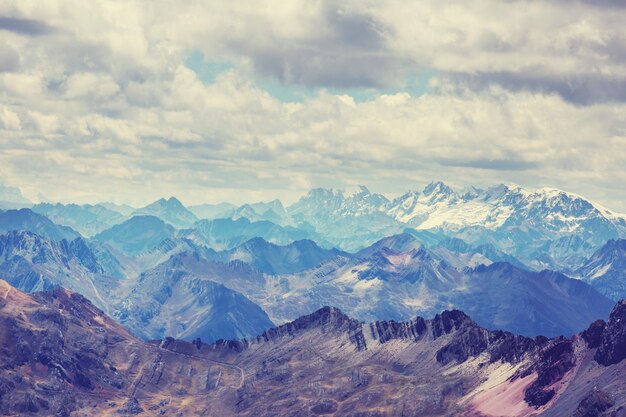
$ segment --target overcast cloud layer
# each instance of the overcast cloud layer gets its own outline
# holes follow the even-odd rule
[[[390,195],[439,179],[457,186],[513,182],[529,187],[554,186],[582,194],[616,210],[626,211],[626,9],[617,1],[475,1],[335,1],[216,1],[200,2],[154,1],[4,1],[0,1],[0,182],[21,188],[31,199],[41,192],[52,200],[86,202],[105,200],[143,204],[162,196],[175,195],[187,203],[227,201],[241,202],[278,197],[291,201],[314,186],[350,187],[360,183]],[[190,64],[191,58],[201,61],[200,68]]]

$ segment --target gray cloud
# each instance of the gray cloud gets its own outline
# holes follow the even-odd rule
[[[530,161],[525,161],[512,158],[506,158],[502,159],[487,159],[465,160],[458,160],[440,159],[439,164],[446,166],[463,167],[483,169],[487,170],[506,171],[525,171],[540,168],[539,163]]]
[[[0,16],[0,30],[5,30],[24,35],[33,36],[40,36],[50,34],[54,32],[54,28],[53,28],[44,22],[32,19],[10,17],[4,16]]]
[[[0,72],[7,71],[14,71],[18,69],[20,63],[19,54],[14,49],[7,45],[0,44]]]
[[[317,14],[312,17],[306,16],[311,21],[302,23],[310,25],[312,30],[292,38],[278,35],[272,32],[272,22],[258,21],[247,22],[253,29],[229,40],[229,48],[237,54],[249,57],[255,70],[261,75],[274,77],[287,85],[293,84],[311,87],[350,88],[361,87],[384,88],[391,86],[398,86],[404,83],[403,77],[412,60],[399,55],[388,46],[388,41],[393,35],[393,29],[375,16],[361,12],[353,5],[342,5],[342,1],[327,1],[321,3]],[[256,36],[260,32],[264,33]]]
[[[535,73],[534,72],[490,72],[470,74],[450,74],[449,78],[458,85],[478,90],[484,90],[496,85],[502,86],[512,91],[529,91],[547,94],[557,94],[566,100],[579,105],[587,105],[606,102],[626,102],[626,76],[604,76],[596,74],[583,74],[561,75]]]
[[[581,3],[593,6],[600,7],[626,8],[626,5],[623,0],[579,0]],[[571,0],[559,0],[566,4],[571,4]]]

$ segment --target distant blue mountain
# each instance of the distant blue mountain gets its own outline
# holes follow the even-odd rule
[[[352,257],[348,253],[335,249],[323,249],[311,240],[301,240],[282,246],[270,243],[261,238],[253,238],[236,248],[216,254],[216,259],[226,261],[240,260],[265,273],[274,275],[300,272],[322,264],[338,257]]]
[[[400,233],[406,227],[386,213],[390,202],[380,194],[370,192],[366,187],[362,186],[355,193],[347,194],[340,190],[316,188],[287,208],[288,213],[298,227],[314,232],[330,242],[332,246],[348,251],[358,251],[387,236]]]
[[[17,210],[8,210],[0,213],[0,233],[11,231],[29,231],[44,237],[56,240],[73,240],[81,235],[77,232],[69,227],[56,224],[46,217],[36,213],[30,209],[24,208]]]
[[[298,240],[310,239],[315,241],[322,247],[333,247],[329,243],[316,234],[309,231],[288,226],[281,226],[268,221],[253,222],[243,217],[235,220],[229,218],[209,220],[201,220],[194,224],[191,229],[180,231],[179,236],[188,238],[218,250],[227,250],[241,245],[252,238],[259,237],[271,243],[282,245],[288,244]]]
[[[193,213],[186,208],[184,206],[179,200],[174,197],[170,197],[169,199],[160,199],[142,208],[136,210],[132,215],[135,216],[145,216],[145,215],[158,217],[168,224],[170,224],[179,229],[189,227],[195,223],[198,219]]]
[[[269,202],[262,202],[247,204],[245,204],[235,209],[230,217],[236,219],[244,217],[253,222],[258,221],[270,221],[277,224],[284,225],[290,225],[292,222],[289,215],[280,200],[276,199]]]
[[[56,223],[68,226],[78,231],[84,236],[89,237],[124,221],[126,217],[116,211],[111,210],[101,205],[56,204],[43,203],[32,206],[32,210],[47,217]]]
[[[113,211],[117,212],[126,217],[126,216],[130,216],[133,212],[137,210],[136,208],[126,204],[118,204],[110,202],[102,202],[98,204],[98,205],[102,206],[112,211]]]
[[[175,233],[174,227],[166,223],[158,217],[138,215],[133,217],[126,221],[94,236],[94,240],[110,245],[113,248],[125,254],[133,256],[153,249],[159,245],[163,240],[173,237]]]
[[[224,218],[230,218],[233,214],[237,207],[236,205],[228,203],[219,203],[217,204],[202,204],[188,207],[188,210],[192,212],[198,219],[209,219]]]
[[[200,337],[203,341],[212,342],[218,339],[238,339],[256,335],[274,325],[262,308],[243,295],[192,271],[181,261],[185,258],[178,256],[140,275],[130,294],[125,297],[118,310],[114,314],[118,320],[136,334],[146,339],[160,339],[168,336],[189,340]]]

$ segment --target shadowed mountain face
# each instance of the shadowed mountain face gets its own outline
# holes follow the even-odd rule
[[[184,258],[173,257],[170,262],[166,262],[140,275],[132,290],[121,300],[115,314],[119,321],[136,334],[146,339],[159,339],[169,336],[189,340],[200,338],[207,341],[214,341],[220,338],[240,338],[256,334],[273,325],[266,313],[243,295],[222,285],[198,275],[192,270],[184,267]]]
[[[79,295],[61,289],[27,295],[0,280],[0,415],[68,416],[171,415],[273,416],[280,415],[379,416],[559,416],[582,415],[612,416],[626,405],[625,359],[626,303],[617,304],[608,322],[597,321],[588,330],[569,339],[526,338],[509,333],[482,329],[460,310],[446,311],[427,321],[419,317],[407,322],[381,321],[367,324],[350,318],[337,309],[327,307],[249,339],[205,344],[198,340],[191,343],[170,339],[149,344],[138,340]],[[580,414],[595,409],[597,414]]]
[[[29,231],[48,238],[59,241],[64,239],[70,241],[80,236],[76,231],[66,226],[61,226],[54,223],[46,217],[36,213],[29,209],[24,208],[19,210],[10,210],[0,213],[0,233],[4,233],[10,231]]]
[[[247,263],[261,271],[273,275],[294,273],[303,271],[340,257],[350,257],[350,254],[334,249],[322,249],[314,242],[310,240],[300,240],[284,246],[275,245],[260,238],[253,238],[242,245],[229,251],[219,253],[215,258],[224,261],[240,260]]]
[[[59,241],[47,239],[26,231],[18,231],[0,235],[0,276],[4,277],[10,284],[24,291],[32,292],[46,290],[60,286],[83,293],[102,308],[108,307],[108,303],[103,298],[107,287],[114,285],[116,280],[103,275],[103,270],[93,253],[82,238],[77,238],[69,242],[65,240]]]

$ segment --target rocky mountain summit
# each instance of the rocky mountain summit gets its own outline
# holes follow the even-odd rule
[[[624,413],[626,386],[626,362],[624,358],[626,339],[626,302],[619,302],[607,322],[597,321],[584,332],[569,338],[522,337],[506,332],[484,330],[460,310],[445,311],[428,320],[418,317],[406,322],[384,321],[365,323],[352,319],[336,308],[327,307],[251,338],[204,344],[199,338],[192,342],[169,339],[147,343],[137,339],[78,294],[59,289],[27,295],[0,280],[0,415],[67,416],[162,416],[228,415],[249,416],[301,415],[366,416],[618,416]]]

